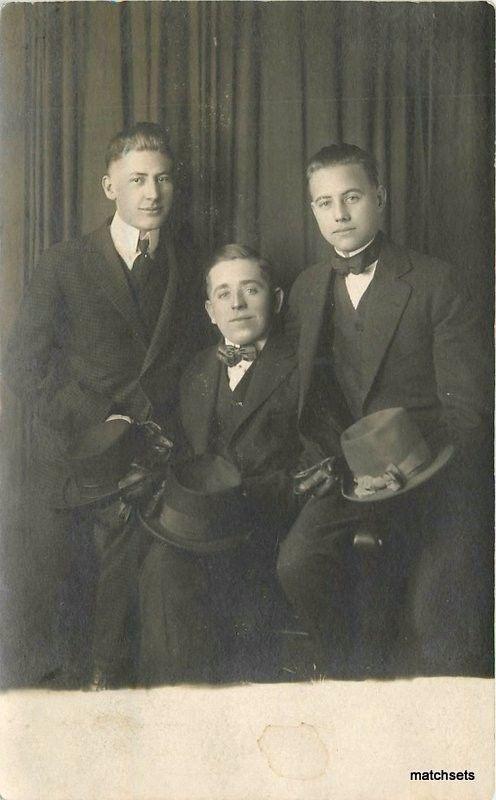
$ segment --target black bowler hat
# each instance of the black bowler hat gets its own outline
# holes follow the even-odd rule
[[[74,443],[68,454],[72,474],[68,479],[63,489],[63,498],[59,507],[66,508],[73,508],[91,505],[113,500],[119,496],[119,482],[129,471],[132,461],[135,460],[142,448],[142,440],[137,431],[137,426],[122,419],[114,419],[93,426],[84,431]]]
[[[454,447],[450,444],[440,447],[434,453],[429,446],[416,424],[405,408],[400,407],[381,410],[362,418],[344,431],[341,437],[342,450],[351,474],[348,478],[344,478],[343,495],[348,499],[357,502],[374,502],[388,499],[405,493],[421,485],[437,473],[453,457]]]
[[[250,509],[243,493],[240,473],[234,465],[218,455],[204,454],[188,461],[172,466],[164,483],[160,501],[151,518],[146,518],[140,513],[139,518],[142,528],[165,543],[193,552],[208,554],[236,547],[249,539],[253,528],[250,522]]]

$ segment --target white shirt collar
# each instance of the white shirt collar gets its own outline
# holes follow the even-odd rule
[[[259,340],[254,343],[250,343],[248,346],[254,345],[256,347],[258,354],[262,351],[267,341],[268,336],[263,339]],[[237,348],[239,348],[241,345],[232,342],[224,337],[225,344]]]
[[[110,226],[110,232],[112,240],[117,251],[130,270],[138,254],[138,244],[140,236],[140,231],[122,220],[116,211]],[[149,242],[148,252],[152,257],[158,246],[160,231],[159,229],[155,229],[148,232],[143,238],[147,238]]]
[[[349,258],[358,254],[364,250],[373,242],[375,237],[372,238],[372,239],[363,246],[356,250],[348,253],[345,253],[341,251],[336,248],[334,248],[337,254],[342,257],[345,258]]]

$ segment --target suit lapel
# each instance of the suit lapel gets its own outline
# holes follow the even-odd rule
[[[325,324],[326,310],[329,307],[332,275],[332,268],[325,262],[319,265],[318,270],[305,298],[301,316],[301,327],[299,343],[299,362],[301,386],[300,390],[299,413],[302,411],[310,385],[314,366],[314,362],[317,352],[319,338],[324,324]]]
[[[411,268],[411,264],[406,255],[386,242],[382,250],[370,288],[363,334],[363,395],[364,401],[371,388],[402,315],[411,293],[411,287],[407,281],[401,279]]]
[[[246,421],[265,401],[275,390],[295,366],[296,361],[295,356],[294,345],[279,332],[275,332],[269,338],[262,352],[258,357],[254,371],[247,389],[242,412],[235,426],[231,432],[231,439]]]
[[[109,300],[128,322],[145,344],[147,339],[147,334],[124,274],[122,265],[111,238],[109,226],[104,225],[88,238],[92,246],[90,269],[93,277],[97,279],[104,290]]]
[[[166,239],[163,244],[168,267],[168,278],[166,290],[157,322],[142,369],[142,374],[148,369],[158,354],[165,351],[168,347],[172,346],[171,339],[177,332],[171,322],[175,311],[178,297],[178,272],[174,246],[169,231],[163,230],[161,235]]]
[[[216,347],[212,347],[206,354],[205,361],[201,369],[193,374],[187,389],[183,394],[183,402],[182,415],[187,421],[188,436],[196,454],[200,454],[207,451],[209,444],[211,425],[215,416],[215,408],[217,397],[219,380],[222,366],[216,355]]]

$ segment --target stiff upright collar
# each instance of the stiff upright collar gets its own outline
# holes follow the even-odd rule
[[[373,240],[363,247],[347,256],[340,255],[333,247],[331,254],[331,266],[338,274],[346,276],[350,273],[359,274],[363,272],[378,260],[383,240],[383,235],[380,230]]]
[[[112,240],[117,251],[126,264],[129,269],[131,269],[136,258],[141,251],[139,248],[140,234],[140,230],[123,221],[116,211],[110,226],[110,232]],[[159,228],[148,232],[145,237],[149,243],[147,253],[152,258],[158,246],[160,233]]]

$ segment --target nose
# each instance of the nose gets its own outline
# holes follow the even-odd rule
[[[343,200],[338,200],[335,204],[334,208],[335,222],[348,221],[350,218],[349,211]]]
[[[149,178],[145,185],[145,190],[146,198],[151,200],[155,200],[159,198],[160,194],[159,187],[158,183],[152,178]]]
[[[233,310],[239,309],[245,307],[246,307],[246,303],[244,295],[242,290],[238,289],[237,291],[233,292],[231,304]]]

